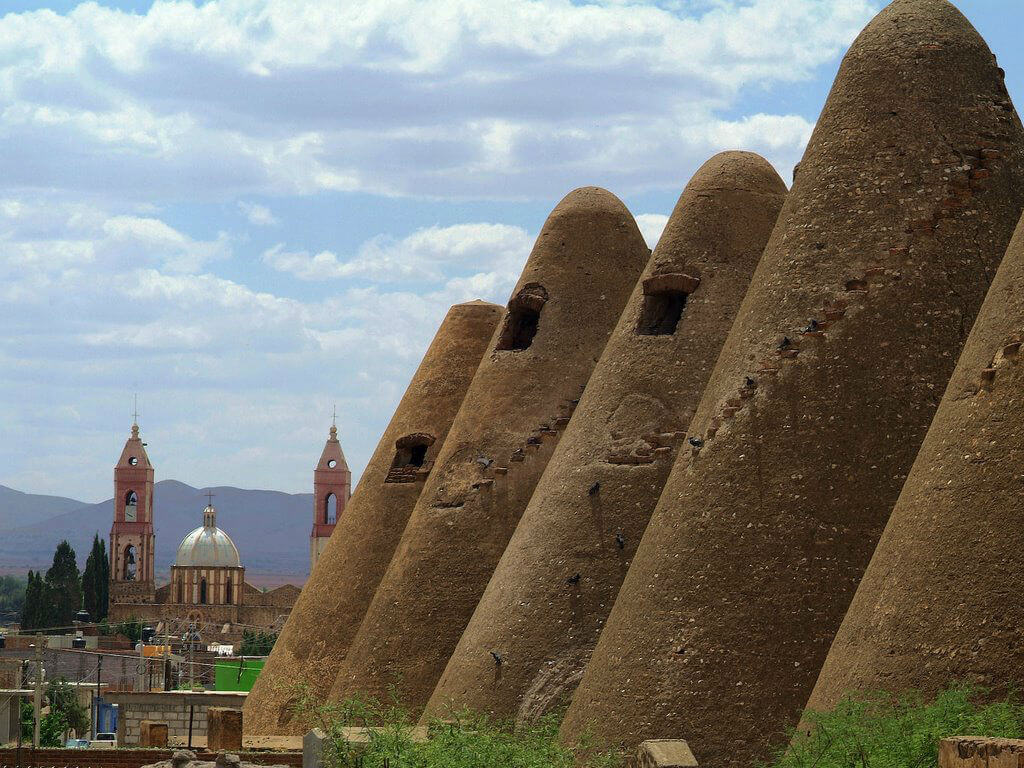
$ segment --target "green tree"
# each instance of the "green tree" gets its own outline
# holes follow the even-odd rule
[[[45,603],[48,608],[46,618],[49,626],[64,628],[60,631],[71,631],[75,615],[82,606],[82,589],[80,575],[76,560],[75,551],[65,539],[57,545],[52,564],[45,577]]]
[[[94,536],[94,540],[82,574],[82,588],[84,604],[84,609],[90,614],[90,620],[97,623],[105,619],[108,613],[109,573],[109,567],[104,540],[100,539],[97,532]]]
[[[243,637],[240,649],[240,654],[244,656],[264,656],[269,655],[277,639],[277,635],[272,632],[243,630]]]
[[[64,731],[72,728],[78,736],[87,733],[89,729],[89,713],[65,678],[60,678],[50,682],[47,687],[46,697],[51,713],[60,715],[65,723]]]
[[[0,579],[0,611],[21,613],[23,609],[27,587],[27,583],[25,579],[15,576],[2,576]]]
[[[26,630],[36,629],[45,625],[46,602],[45,587],[42,580],[41,574],[30,570],[28,576],[25,599],[21,616],[21,629]]]

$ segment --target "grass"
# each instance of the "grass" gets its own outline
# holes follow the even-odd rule
[[[595,753],[591,741],[566,746],[557,740],[561,713],[550,715],[527,727],[464,711],[429,724],[426,740],[397,702],[384,703],[356,698],[338,703],[317,703],[306,689],[297,689],[294,708],[310,727],[319,727],[327,736],[323,760],[331,768],[572,768],[583,763],[590,768],[610,768],[621,763],[622,757],[612,752]],[[935,768],[939,739],[959,735],[1024,738],[1024,707],[1012,693],[996,700],[984,690],[959,685],[948,688],[929,701],[914,692],[897,696],[882,692],[845,698],[832,712],[804,714],[810,728],[794,736],[791,744],[764,768]]]
[[[915,693],[896,696],[882,692],[845,698],[829,713],[806,712],[804,720],[812,726],[806,732],[796,735],[787,750],[780,753],[770,768],[933,768],[937,763],[938,743],[941,738],[962,735],[1020,738],[1024,735],[1024,708],[1013,694],[994,701],[984,691],[959,685],[947,688],[930,701]]]

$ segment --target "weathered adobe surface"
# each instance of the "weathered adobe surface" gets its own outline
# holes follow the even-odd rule
[[[414,375],[321,556],[292,611],[261,675],[247,698],[244,709],[245,733],[299,735],[308,730],[302,718],[292,716],[297,684],[309,686],[309,694],[315,701],[325,701],[343,658],[396,547],[432,465],[444,441],[467,390],[503,314],[502,306],[476,300],[451,307]],[[412,482],[387,482],[396,456],[396,443],[411,433],[434,437]]]
[[[776,226],[690,429],[708,440],[697,456],[679,456],[562,726],[562,739],[573,740],[591,725],[599,741],[633,749],[643,738],[686,738],[702,766],[747,765],[768,757],[788,726],[794,725],[916,454],[1024,202],[1022,130],[991,52],[963,16],[945,0],[897,0],[872,21],[847,53]],[[752,398],[735,397],[747,376],[754,381]]]
[[[417,717],[439,678],[510,537],[650,254],[629,211],[612,193],[594,187],[575,190],[559,203],[544,225],[510,301],[510,308],[481,364],[397,550],[338,675],[332,696],[341,697],[358,692],[379,697],[388,696],[391,684],[402,705]],[[526,348],[517,349],[529,335],[531,312],[540,313],[535,336]]]
[[[989,291],[935,417],[868,568],[833,643],[808,705],[811,709],[830,709],[846,691],[915,689],[930,695],[958,680],[998,690],[1020,686],[1024,653],[1020,640],[1024,623],[1024,531],[1021,524],[1021,484],[1024,461],[1024,376],[1021,343],[1024,338],[1024,223],[1022,219]]]
[[[427,707],[428,714],[440,715],[463,706],[494,715],[528,721],[567,701],[577,684],[679,449],[690,450],[685,433],[788,191],[768,161],[750,152],[725,152],[706,161],[683,192],[535,492]],[[666,283],[686,288],[685,306],[672,333],[671,318],[661,317],[660,334],[650,333],[655,307],[665,308],[679,296],[664,292]]]

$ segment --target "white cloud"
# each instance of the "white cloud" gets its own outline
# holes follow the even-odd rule
[[[280,222],[273,214],[269,208],[260,204],[239,201],[239,208],[246,217],[250,224],[261,227],[278,225]]]
[[[0,159],[8,188],[73,189],[128,198],[188,199],[253,194],[298,194],[335,190],[432,197],[548,197],[583,183],[599,182],[620,192],[677,185],[679,168],[695,168],[712,149],[727,146],[765,152],[781,167],[793,164],[806,136],[806,120],[789,114],[723,121],[717,113],[733,104],[741,90],[804,80],[843,49],[876,8],[875,0],[723,0],[681,13],[644,3],[573,4],[559,0],[372,0],[354,5],[346,0],[211,0],[202,4],[158,0],[141,16],[86,2],[64,16],[46,10],[0,17]],[[243,210],[255,226],[272,224],[270,212],[255,204]]]
[[[635,215],[636,222],[649,248],[653,250],[656,246],[659,239],[669,219],[668,215],[647,213]]]
[[[474,223],[422,229],[400,239],[383,236],[365,242],[354,256],[343,259],[331,251],[324,251],[314,254],[304,251],[288,251],[282,243],[267,250],[263,255],[264,262],[276,270],[289,273],[303,280],[324,280],[359,277],[379,282],[418,281],[436,282],[442,279],[446,270],[456,269],[489,271],[498,270],[505,274],[518,273],[530,250],[532,240],[523,228],[503,224]]]

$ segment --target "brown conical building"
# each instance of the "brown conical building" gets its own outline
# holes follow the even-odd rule
[[[714,156],[697,172],[680,197],[653,254],[591,378],[578,407],[429,703],[428,714],[464,706],[494,715],[529,720],[568,700],[581,675],[681,445],[688,451],[685,432],[782,206],[787,187],[766,160],[748,152],[727,152]],[[489,652],[493,650],[504,659],[499,666]]]
[[[1024,530],[1021,525],[1024,442],[1024,375],[1021,345],[1024,335],[1024,223],[1022,219],[986,298],[943,399],[873,557],[832,646],[809,703],[811,709],[829,709],[848,691],[915,689],[931,695],[954,682],[965,681],[994,689],[1019,688],[1024,676],[1024,652],[1019,639],[1024,620]]]
[[[314,700],[326,700],[339,666],[384,573],[465,394],[504,311],[496,304],[475,301],[452,306],[421,362],[365,470],[355,492],[346,505],[261,674],[245,702],[245,732],[261,735],[305,733],[305,724],[292,713],[297,684],[307,685]]]
[[[458,641],[524,509],[650,254],[630,213],[614,195],[593,187],[574,190],[559,203],[544,225],[510,301],[505,318],[479,368],[398,547],[339,674],[333,695],[364,694],[384,696],[392,685],[401,704],[416,715],[423,708]]]
[[[570,741],[592,724],[598,739],[633,749],[641,738],[685,737],[703,766],[745,765],[766,757],[799,715],[911,465],[1024,202],[1023,134],[992,53],[966,19],[946,0],[896,0],[868,25],[846,55],[776,226],[689,430],[707,439],[699,454],[679,456],[561,729]],[[756,389],[752,398],[737,397],[744,386]]]

